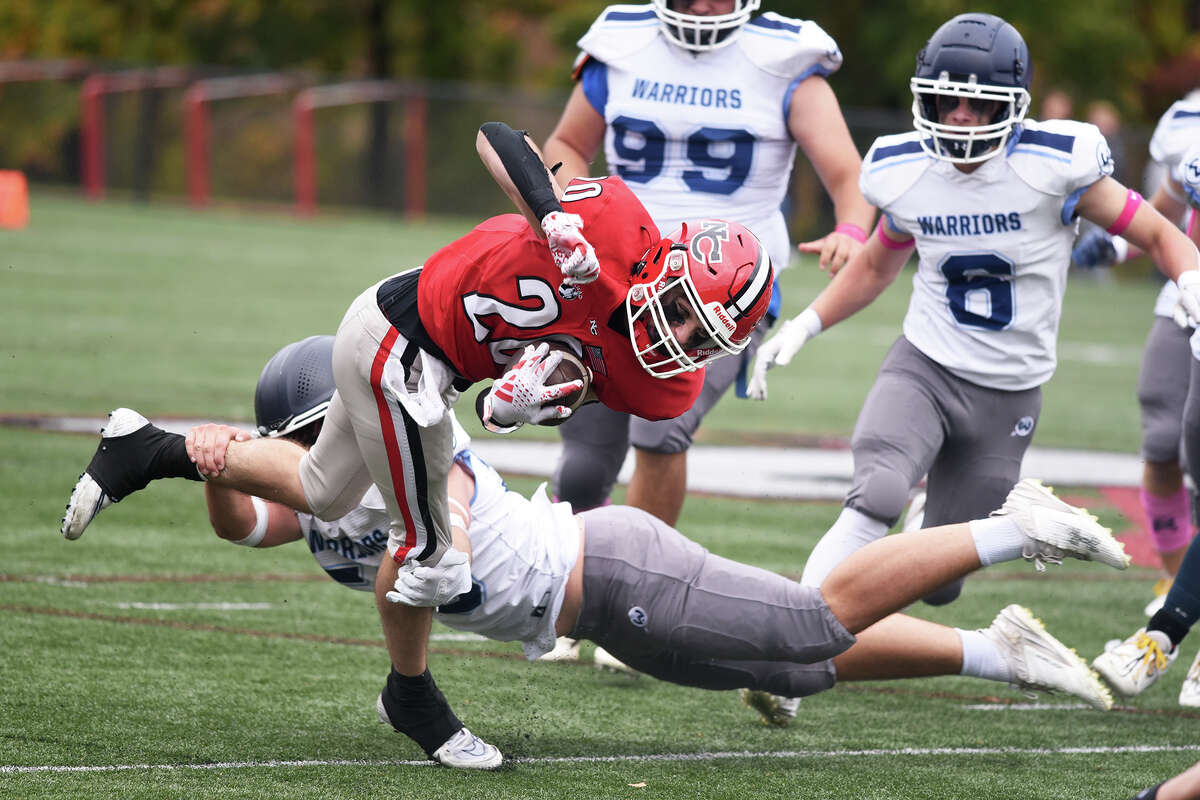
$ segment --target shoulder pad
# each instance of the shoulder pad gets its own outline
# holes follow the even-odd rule
[[[607,64],[642,51],[660,34],[660,24],[651,4],[639,5],[612,5],[605,9],[577,44],[585,56],[589,56]],[[576,69],[580,66],[577,60]]]
[[[738,46],[753,64],[767,73],[787,79],[801,79],[813,74],[828,76],[841,66],[843,57],[835,41],[815,22],[785,17],[774,12],[767,12],[752,19],[742,27],[733,46]]]
[[[1187,150],[1183,154],[1172,170],[1172,176],[1182,187],[1187,198],[1188,204],[1195,209],[1200,209],[1200,139]]]
[[[887,207],[914,184],[935,161],[922,148],[917,130],[904,133],[884,136],[877,138],[864,158],[860,175],[860,189],[868,202],[879,208]]]
[[[1015,132],[1008,145],[1007,163],[1026,184],[1039,191],[1065,197],[1113,173],[1114,163],[1107,141],[1096,126],[1078,121],[1057,119],[1039,122],[1028,120]]]
[[[1152,159],[1169,167],[1179,162],[1189,145],[1200,137],[1200,99],[1191,100],[1186,98],[1173,104],[1158,122],[1150,142],[1149,151]]]

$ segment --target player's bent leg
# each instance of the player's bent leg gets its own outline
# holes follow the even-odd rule
[[[670,525],[676,524],[685,499],[687,487],[687,454],[701,421],[735,382],[742,364],[747,356],[744,352],[741,357],[719,359],[706,366],[704,381],[700,395],[688,411],[674,419],[654,421],[633,417],[629,420],[629,437],[635,453],[634,471],[626,497],[626,504],[643,509]],[[755,347],[763,333],[756,327],[749,350]]]
[[[630,416],[614,411],[596,402],[580,407],[568,420],[558,427],[563,446],[552,480],[553,492],[558,500],[569,502],[577,512],[607,504],[628,450]]]
[[[1063,557],[1100,561],[1121,570],[1130,563],[1121,543],[1087,511],[1064,503],[1039,481],[1026,479],[1015,486],[1002,507],[988,519],[886,537],[859,550],[832,571],[820,589],[833,613],[850,632],[857,632],[936,589],[983,566],[1021,558],[1034,561],[1040,572],[1047,563],[1060,563]]]
[[[627,490],[626,499],[627,504],[644,510],[669,524],[675,524],[681,511],[687,489],[687,451],[665,454],[635,449],[635,470]]]
[[[73,488],[60,528],[62,535],[70,540],[79,538],[94,518],[108,506],[145,487],[153,479],[179,477],[199,481],[201,477],[186,452],[183,436],[169,433],[153,425],[142,415],[128,408],[118,408],[111,412],[106,423],[101,429],[101,440],[89,464]]]

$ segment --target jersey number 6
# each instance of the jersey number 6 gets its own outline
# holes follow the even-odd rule
[[[947,281],[946,296],[951,313],[960,325],[991,330],[1003,330],[1012,323],[1015,305],[1013,282],[1014,266],[1011,262],[993,253],[952,254],[941,263],[940,268]]]

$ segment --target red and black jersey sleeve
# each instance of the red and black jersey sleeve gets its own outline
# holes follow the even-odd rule
[[[593,368],[597,396],[608,407],[651,419],[671,418],[687,411],[698,396],[703,373],[687,373],[664,380],[648,375],[635,359],[632,346],[620,323],[635,267],[660,235],[643,206],[619,177],[574,179],[561,198],[565,211],[582,217],[584,235],[593,246],[601,265],[600,278],[573,291],[564,291],[562,276],[545,243],[520,215],[504,215],[486,220],[467,235],[436,252],[424,265],[418,284],[418,310],[423,326],[460,374],[473,381],[499,377],[513,353],[531,341],[548,338],[570,342]]]

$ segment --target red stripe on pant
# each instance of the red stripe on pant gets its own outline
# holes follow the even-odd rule
[[[395,431],[393,413],[382,387],[382,376],[384,367],[392,351],[393,346],[399,334],[395,328],[390,328],[376,353],[371,371],[370,382],[377,406],[380,420],[380,425],[388,460],[393,491],[400,507],[405,527],[404,542],[397,550],[394,556],[397,563],[402,563],[409,553],[417,544],[415,527],[405,487],[403,461]]]

